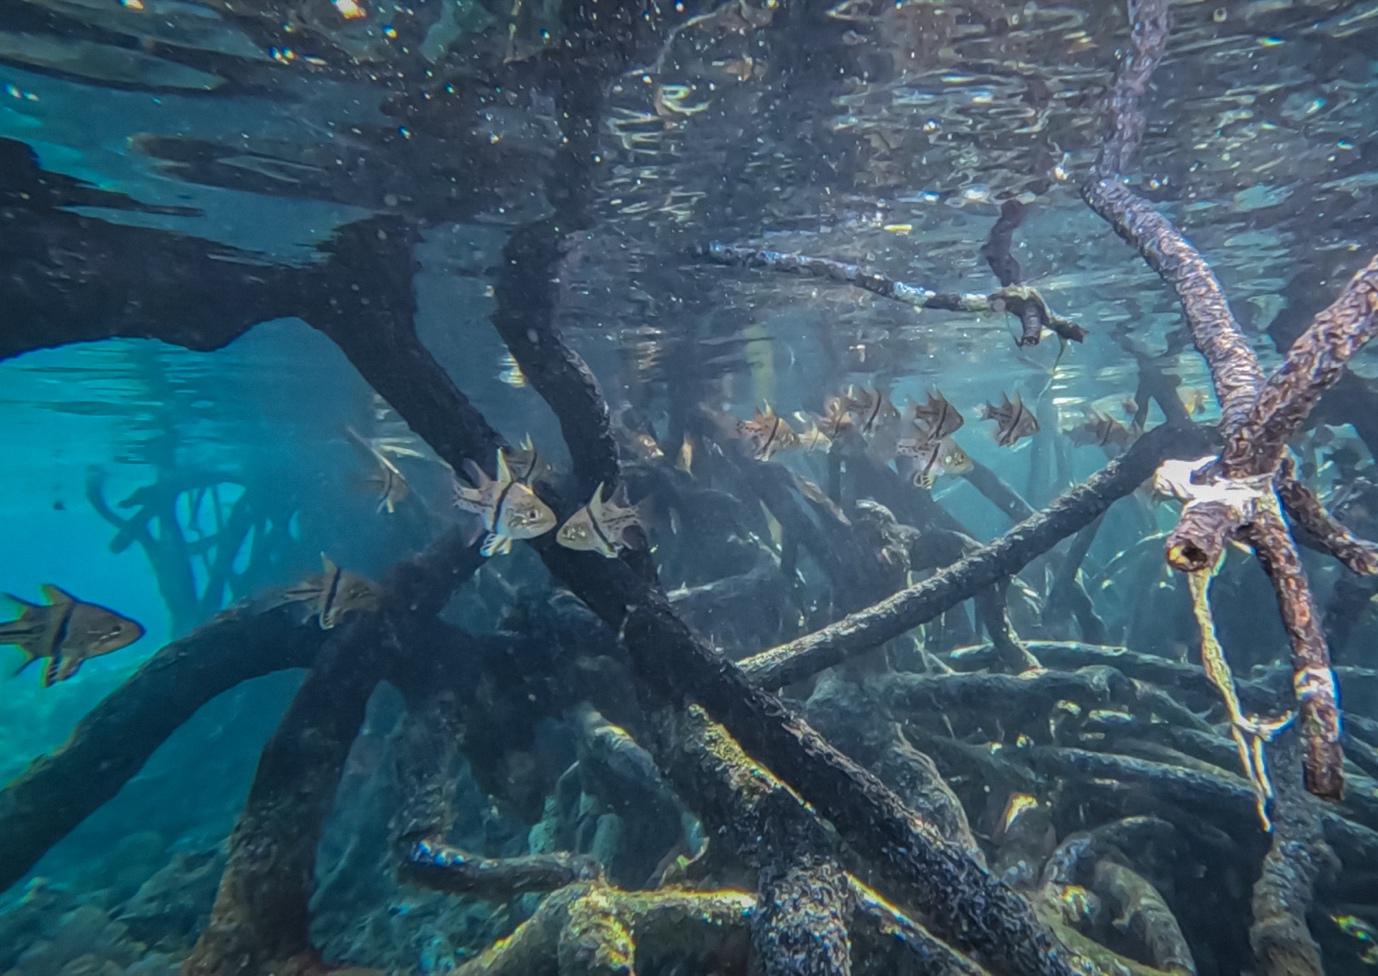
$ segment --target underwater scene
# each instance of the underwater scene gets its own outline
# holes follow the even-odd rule
[[[0,976],[1363,976],[1378,971],[1378,352],[1364,348],[1378,330],[1378,0],[0,0],[0,874]]]

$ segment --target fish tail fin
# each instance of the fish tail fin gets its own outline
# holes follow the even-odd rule
[[[44,644],[44,633],[47,628],[35,625],[29,612],[38,605],[9,594],[3,594],[9,599],[24,608],[18,618],[0,623],[0,645],[10,644],[19,648],[29,657],[19,670],[23,670],[33,660],[43,655],[34,648],[42,648]]]
[[[23,617],[0,624],[0,645],[7,644],[12,644],[26,649],[31,642],[34,635],[33,629],[24,623]]]

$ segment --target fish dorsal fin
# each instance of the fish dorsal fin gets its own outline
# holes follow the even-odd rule
[[[50,605],[60,605],[70,603],[78,603],[77,599],[55,584],[49,583],[43,583],[40,588]]]
[[[470,481],[474,488],[482,490],[490,480],[478,464],[471,459],[465,459],[462,464],[462,471],[466,478]],[[498,456],[501,458],[501,451]]]
[[[41,605],[7,592],[3,594],[5,598],[9,600],[18,606],[25,609],[37,607]]]
[[[506,457],[505,453],[500,448],[497,453],[497,482],[504,485],[514,481]]]
[[[590,514],[600,525],[603,523],[604,511],[604,504],[603,497],[605,485],[603,482],[599,482],[589,502],[587,507]]]
[[[330,576],[337,572],[338,568],[323,550],[320,554],[321,558],[323,571],[326,576]]]

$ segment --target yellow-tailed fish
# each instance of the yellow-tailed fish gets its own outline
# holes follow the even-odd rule
[[[377,585],[360,574],[340,569],[325,553],[321,553],[322,573],[309,577],[301,583],[287,589],[283,595],[286,602],[302,602],[312,604],[321,630],[332,630],[345,614],[360,611],[373,611],[379,609],[379,591]]]
[[[642,525],[637,507],[627,503],[621,486],[612,499],[604,500],[604,485],[600,482],[589,502],[568,518],[557,533],[557,543],[572,550],[596,552],[607,558],[615,558],[620,551],[629,547],[623,535],[630,527]]]
[[[998,407],[989,403],[984,406],[983,419],[997,421],[996,441],[999,446],[1012,446],[1024,437],[1031,436],[1039,430],[1039,424],[1032,412],[1027,409],[1018,395],[1012,400],[1006,395],[1002,393],[1002,403]]]
[[[973,462],[962,448],[949,438],[935,441],[901,440],[897,447],[897,453],[902,456],[915,458],[915,466],[911,480],[915,485],[926,490],[932,488],[938,476],[945,474],[962,475],[973,470]]]
[[[22,608],[18,619],[0,624],[0,643],[17,645],[27,658],[14,673],[20,673],[38,658],[49,658],[43,677],[45,687],[72,677],[87,659],[117,651],[137,641],[146,632],[140,624],[104,606],[79,600],[54,584],[43,584],[41,588],[48,604],[37,604],[9,594],[8,598]]]
[[[964,419],[960,412],[937,390],[928,392],[926,404],[915,404],[912,409],[914,413],[910,423],[920,432],[920,440],[935,441],[948,437],[963,426]]]
[[[745,435],[752,444],[754,459],[768,462],[776,454],[799,446],[799,438],[791,426],[773,410],[769,403],[765,403],[762,408],[758,409],[752,421],[739,421],[738,428],[739,432]]]
[[[455,482],[455,505],[461,509],[479,515],[488,533],[479,550],[484,557],[510,552],[513,541],[535,538],[551,530],[558,523],[554,512],[540,500],[529,486],[515,478],[509,466],[505,452],[500,449],[497,453],[497,478],[492,480],[473,460],[465,460],[464,470],[472,486]]]

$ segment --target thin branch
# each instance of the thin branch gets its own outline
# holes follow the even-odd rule
[[[1024,565],[1094,520],[1117,499],[1133,492],[1165,458],[1179,457],[1201,448],[1205,434],[1193,428],[1158,427],[1138,440],[1128,451],[1099,472],[993,542],[924,581],[811,634],[745,659],[739,666],[754,681],[765,687],[780,687],[866,651],[919,626],[999,580],[1018,571]]]
[[[940,293],[918,284],[905,282],[849,264],[831,259],[713,242],[690,250],[693,256],[727,266],[756,268],[825,279],[861,288],[883,297],[917,308],[971,313],[1010,312],[1023,319],[1026,315],[1037,315],[1048,327],[1067,339],[1080,342],[1085,338],[1085,331],[1073,322],[1053,312],[1037,290],[1023,285],[1009,285],[987,295],[971,293]]]
[[[1002,202],[999,219],[992,226],[981,253],[1003,287],[1007,287],[1021,284],[1024,279],[1019,261],[1012,255],[1012,233],[1022,224],[1027,208],[1015,197]],[[1017,311],[1023,331],[1017,345],[1022,346],[1031,346],[1039,343],[1043,330],[1049,325],[1040,306],[1033,303],[1026,303]]]

